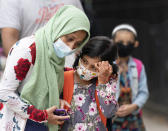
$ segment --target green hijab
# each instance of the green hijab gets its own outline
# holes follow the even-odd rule
[[[30,78],[26,84],[25,84],[23,89],[21,93],[21,98],[28,103],[33,105],[38,109],[46,109],[50,107],[56,105],[59,109],[59,96],[63,86],[64,80],[64,72],[63,67],[64,69],[65,58],[61,58],[57,57],[54,51],[53,43],[59,38],[64,35],[72,33],[76,31],[83,30],[87,32],[87,37],[82,44],[82,46],[85,45],[88,40],[90,36],[89,29],[90,31],[90,24],[88,19],[84,12],[77,8],[73,6],[67,5],[69,6],[64,6],[59,9],[56,13],[43,28],[39,29],[35,34],[36,52],[36,57],[34,66]],[[53,125],[49,125],[49,130],[52,131],[57,131],[57,126]]]

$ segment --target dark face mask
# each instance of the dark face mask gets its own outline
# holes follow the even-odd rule
[[[134,43],[128,43],[128,45],[125,45],[121,42],[117,43],[116,43],[118,48],[118,52],[120,57],[126,57],[130,55],[131,55],[132,51],[133,53],[134,47]]]

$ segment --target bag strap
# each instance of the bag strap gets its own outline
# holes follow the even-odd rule
[[[142,62],[139,60],[135,58],[133,58],[133,60],[136,64],[136,66],[138,74],[138,81],[140,79],[140,75],[142,70]]]
[[[74,70],[69,70],[71,71],[65,71],[64,74],[64,80],[63,95],[63,99],[65,100],[70,104],[72,99],[74,86]]]
[[[100,108],[100,105],[97,93],[99,92],[95,91],[95,97],[97,105],[98,110],[102,121],[105,127],[106,127],[107,122],[107,118],[104,116]]]
[[[142,65],[143,65],[141,61],[135,58],[133,58],[133,59],[136,64],[136,66],[138,74],[138,81],[140,78],[140,74],[142,70]],[[141,117],[142,115],[142,109],[139,111],[140,115]]]

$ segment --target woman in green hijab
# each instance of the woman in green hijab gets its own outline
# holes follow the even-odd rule
[[[12,130],[17,131],[57,131],[58,129],[57,125],[64,123],[60,120],[69,118],[69,116],[59,116],[52,114],[56,109],[61,107],[65,105],[68,106],[67,102],[59,99],[60,93],[62,89],[64,81],[64,69],[65,56],[69,55],[75,52],[84,46],[88,40],[90,35],[89,31],[90,29],[90,24],[88,19],[84,13],[80,10],[72,6],[62,6],[43,28],[40,29],[32,36],[24,38],[19,41],[12,47],[8,56],[7,62],[4,74],[0,84],[0,131]]]

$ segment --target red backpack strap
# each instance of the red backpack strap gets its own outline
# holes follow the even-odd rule
[[[64,80],[63,95],[63,99],[65,100],[70,104],[72,99],[74,86],[74,70],[70,70],[72,71],[65,71],[64,74]]]
[[[74,69],[70,67],[64,67],[64,71],[69,71]]]
[[[99,99],[98,101],[97,91],[95,91],[95,97],[98,109],[101,119],[105,127],[106,127],[107,121],[106,117],[104,116],[100,108]]]
[[[98,110],[102,121],[105,127],[106,127],[107,123],[107,119],[103,114],[100,108],[100,105],[97,93],[98,93],[96,89],[95,91],[95,97]],[[98,84],[98,82],[96,82],[96,87]]]
[[[140,78],[140,74],[142,70],[142,65],[143,65],[141,61],[135,58],[133,58],[133,60],[136,64],[136,66],[138,74],[138,81]]]

